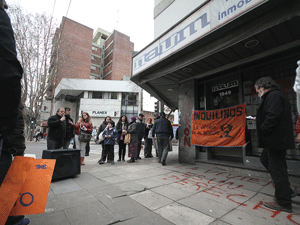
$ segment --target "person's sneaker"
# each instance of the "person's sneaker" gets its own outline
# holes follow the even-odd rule
[[[99,164],[104,164],[105,162],[104,161],[100,161]]]
[[[116,160],[119,162],[122,160],[120,159]]]
[[[113,165],[116,163],[112,160],[110,163]]]
[[[135,159],[132,158],[126,162],[131,163],[135,162]]]
[[[164,167],[166,164],[165,160],[161,160],[163,161],[161,162]]]
[[[263,205],[268,208],[271,209],[278,211],[282,211],[286,212],[291,213],[293,212],[292,207],[290,208],[285,207],[281,206],[275,201],[273,202],[263,202]]]
[[[16,225],[26,225],[30,223],[30,220],[27,218],[23,218],[22,220],[15,224]]]

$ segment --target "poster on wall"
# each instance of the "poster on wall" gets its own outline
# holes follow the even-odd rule
[[[194,110],[192,120],[192,144],[200,146],[221,147],[238,147],[245,146],[246,142],[245,140],[246,118],[246,103],[231,107],[215,110]]]

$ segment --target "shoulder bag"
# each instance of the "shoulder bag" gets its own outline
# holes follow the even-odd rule
[[[131,135],[130,134],[126,134],[124,140],[124,142],[125,144],[130,143]]]
[[[88,142],[90,141],[92,136],[90,132],[85,131],[81,129],[80,128],[80,133],[78,139],[80,142]]]

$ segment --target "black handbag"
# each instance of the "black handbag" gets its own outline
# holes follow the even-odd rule
[[[91,133],[88,132],[83,130],[80,130],[80,133],[78,139],[80,142],[89,142],[92,136]]]

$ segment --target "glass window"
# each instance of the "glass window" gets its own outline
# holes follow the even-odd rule
[[[111,99],[117,99],[118,97],[118,93],[116,92],[111,92]]]
[[[98,49],[99,48],[93,47],[92,46],[92,50],[97,51]]]
[[[91,66],[92,71],[93,70],[96,70],[96,67],[95,66]]]
[[[116,92],[89,92],[88,98],[101,99],[117,99],[118,97],[118,93]]]
[[[138,93],[122,93],[122,105],[135,105],[135,107],[138,103]]]
[[[102,96],[103,92],[92,92],[92,98],[97,99],[102,99],[102,98],[103,94]]]

